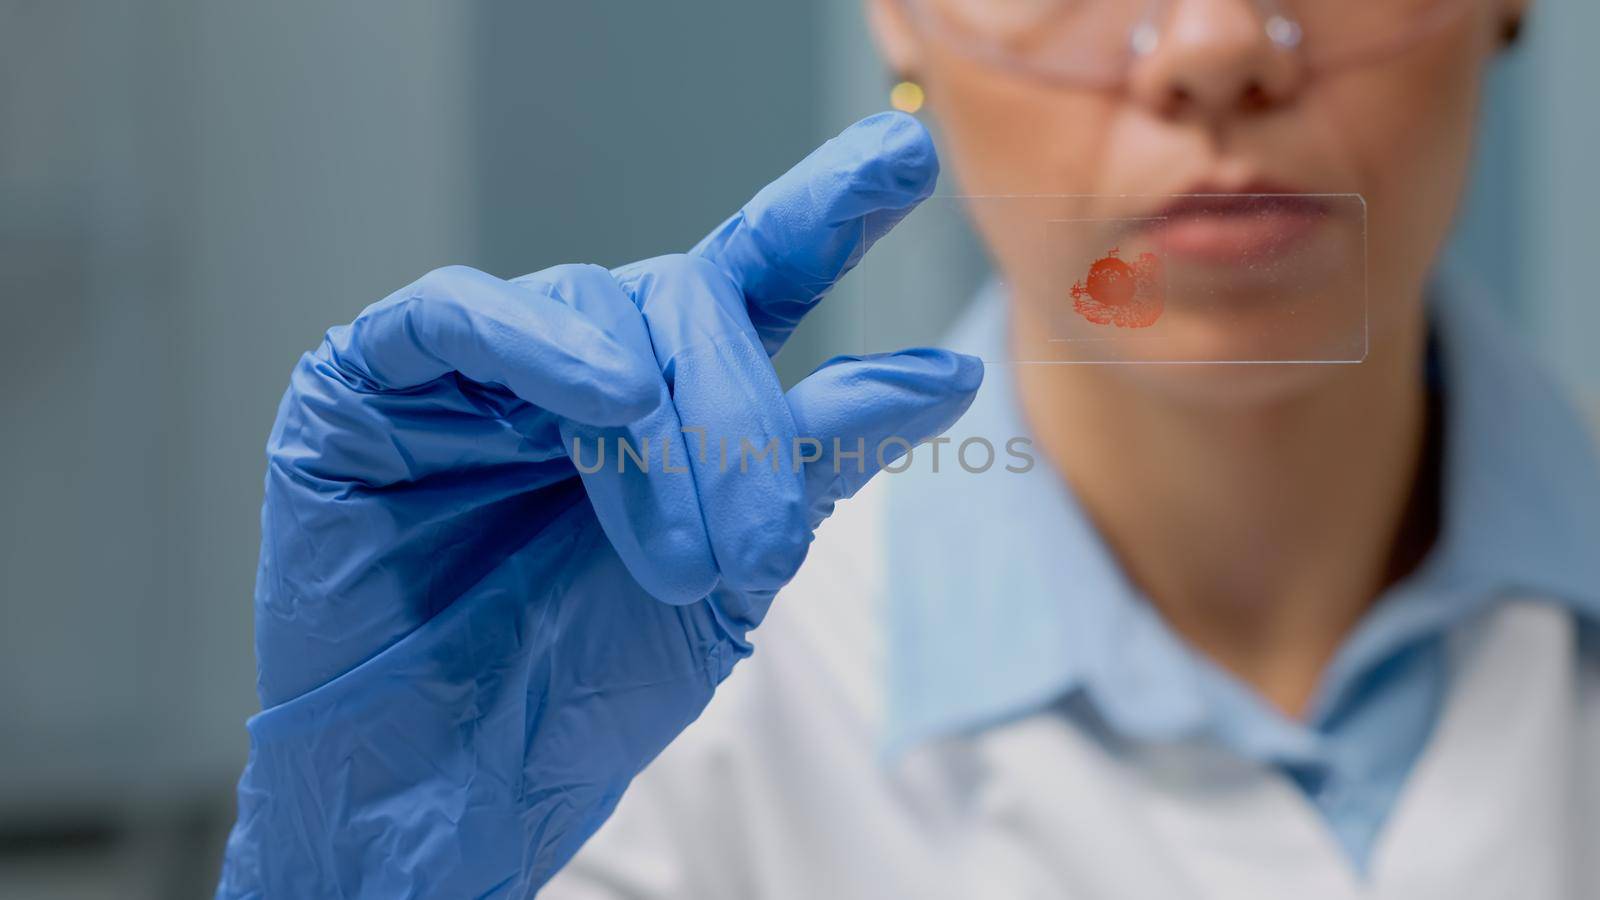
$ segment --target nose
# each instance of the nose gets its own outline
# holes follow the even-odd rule
[[[1152,18],[1153,31],[1136,33],[1134,40],[1137,54],[1129,75],[1129,89],[1136,99],[1164,118],[1213,120],[1269,110],[1291,100],[1301,80],[1300,62],[1291,45],[1295,42],[1294,25],[1272,14],[1275,3],[1262,3],[1257,0],[1170,0],[1162,17]]]

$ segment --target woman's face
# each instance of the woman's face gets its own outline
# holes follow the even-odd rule
[[[1151,216],[1171,208],[1160,195],[1231,193],[1359,194],[1365,198],[1365,226],[1359,203],[1333,202],[1313,214],[1295,207],[1227,220],[1198,210],[1183,234],[1161,231],[1170,290],[1201,289],[1221,303],[1168,307],[1163,354],[1194,359],[1288,358],[1347,340],[1352,304],[1365,304],[1373,354],[1385,340],[1414,337],[1420,325],[1420,290],[1450,225],[1467,168],[1483,66],[1501,44],[1505,23],[1521,13],[1521,0],[1461,0],[1461,12],[1441,27],[1379,58],[1314,72],[1270,41],[1252,0],[1171,0],[1154,50],[1130,61],[1120,88],[1076,87],[1048,81],[977,58],[912,20],[901,0],[871,0],[878,41],[893,65],[922,82],[943,134],[944,162],[960,193],[972,195],[1100,195],[1049,215],[1085,219]],[[974,204],[973,215],[1014,293],[1017,329],[1049,329],[1070,275],[1056,269],[1039,254],[1037,215],[1013,204]],[[1329,313],[1301,316],[1298,335],[1283,330],[1285,283],[1301,295],[1325,289],[1330,295],[1300,305]],[[1084,245],[1058,257],[1092,257],[1129,233],[1064,232]],[[1284,278],[1253,279],[1263,255]],[[1286,235],[1275,242],[1261,228]]]

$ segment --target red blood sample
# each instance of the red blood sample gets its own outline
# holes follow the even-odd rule
[[[1127,328],[1140,328],[1152,325],[1160,318],[1164,304],[1161,262],[1153,253],[1142,253],[1132,264],[1118,257],[1119,249],[1114,247],[1105,256],[1093,262],[1086,279],[1075,283],[1071,289],[1074,310],[1092,323]]]

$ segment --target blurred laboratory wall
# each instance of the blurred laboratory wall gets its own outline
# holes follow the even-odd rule
[[[1524,144],[1518,166],[1524,189],[1503,225],[1522,245],[1523,267],[1509,290],[1528,297],[1528,307],[1536,310],[1536,337],[1561,371],[1593,393],[1600,392],[1600,303],[1593,269],[1600,260],[1600,167],[1596,161],[1600,142],[1600,116],[1595,115],[1595,86],[1600,83],[1600,58],[1593,43],[1600,30],[1600,4],[1567,0],[1540,0],[1534,4],[1529,45],[1524,57],[1527,73],[1515,94],[1504,97],[1505,106],[1523,109],[1527,118],[1505,117],[1505,138]]]
[[[264,441],[290,366],[326,329],[432,267],[459,261],[510,276],[568,259],[614,262],[686,248],[823,136],[815,85],[819,50],[814,10],[778,0],[698,0],[679,4],[404,0],[216,4],[195,0],[0,0],[0,351],[5,369],[0,459],[5,494],[0,558],[0,898],[208,897],[246,745],[242,722],[255,708],[250,614]]]
[[[888,80],[869,50],[857,0],[558,3],[529,0],[284,0],[271,4],[216,4],[195,0],[0,0],[0,356],[5,367],[0,463],[5,496],[0,558],[0,898],[207,896],[245,745],[241,722],[254,709],[250,622],[263,442],[290,365],[325,329],[435,265],[460,261],[507,276],[569,259],[612,263],[686,248],[768,179],[845,123],[882,107]],[[1494,76],[1479,169],[1454,255],[1495,286],[1557,367],[1600,388],[1599,311],[1587,288],[1600,179],[1587,160],[1600,142],[1584,91],[1600,74],[1578,41],[1600,31],[1596,4],[1546,1],[1533,19],[1525,47]],[[938,271],[901,259],[904,285],[929,297],[929,329],[944,321],[983,274],[982,255],[960,234],[927,235],[948,265]],[[780,364],[791,381],[832,348],[849,346],[849,321],[827,314],[808,324]]]

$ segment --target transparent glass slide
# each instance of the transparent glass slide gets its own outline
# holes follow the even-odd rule
[[[961,276],[984,265],[976,255],[964,260],[953,236],[971,228],[986,251],[992,286],[1009,299],[1007,337],[982,351],[989,362],[1072,364],[1186,363],[1356,363],[1366,356],[1368,327],[1366,205],[1356,194],[1209,194],[1149,196],[936,196],[924,202],[869,252],[851,277],[855,290],[845,291],[856,352],[877,352],[941,342],[954,290],[972,291],[978,284]]]

